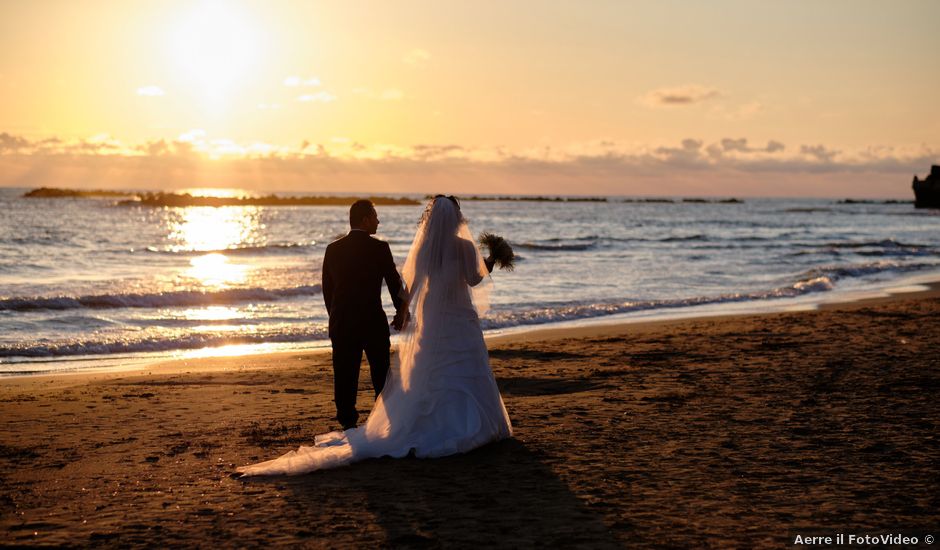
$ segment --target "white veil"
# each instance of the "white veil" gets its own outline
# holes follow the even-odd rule
[[[409,387],[411,368],[415,355],[444,329],[445,315],[463,312],[481,319],[489,309],[489,294],[493,285],[482,256],[455,199],[439,196],[430,201],[420,221],[408,256],[402,270],[403,280],[408,292],[410,322],[400,336],[399,349],[402,382],[405,388]]]

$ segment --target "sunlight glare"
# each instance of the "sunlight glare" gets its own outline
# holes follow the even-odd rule
[[[225,206],[227,207],[189,207],[182,210],[179,219],[170,221],[170,232],[169,239],[177,243],[171,250],[178,251],[198,251],[202,252],[219,251],[242,245],[258,244],[260,227],[259,210],[255,207]]]
[[[226,306],[210,306],[202,308],[194,308],[183,311],[182,315],[185,319],[201,321],[219,321],[236,319],[241,318],[241,314],[237,308]]]
[[[214,253],[192,259],[190,268],[186,271],[186,275],[201,282],[206,287],[221,287],[238,284],[245,281],[248,267],[244,265],[229,263],[228,258],[221,254]]]
[[[187,78],[197,86],[204,97],[210,110],[221,111],[237,88],[237,84],[246,76],[262,57],[262,46],[264,42],[258,29],[249,16],[233,3],[213,0],[197,3],[174,29],[170,38],[173,62],[185,72]]]
[[[169,239],[177,243],[171,249],[175,251],[196,251],[209,253],[190,259],[190,266],[182,273],[186,277],[198,280],[202,285],[210,287],[225,287],[244,283],[247,278],[249,266],[230,262],[228,257],[219,252],[240,246],[256,244],[260,240],[258,236],[260,230],[259,211],[256,207],[190,207],[182,210],[178,218],[170,220]]]
[[[256,344],[234,344],[211,348],[205,348],[193,350],[187,350],[180,353],[178,357],[192,359],[196,358],[217,357],[231,357],[245,355],[257,354],[274,351],[275,347],[273,344],[265,343],[260,343]]]

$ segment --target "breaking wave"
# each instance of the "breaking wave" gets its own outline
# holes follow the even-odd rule
[[[484,328],[493,329],[568,321],[641,311],[681,308],[693,306],[799,297],[806,294],[833,290],[837,281],[842,279],[865,276],[890,271],[905,272],[938,267],[932,264],[902,265],[887,262],[878,262],[869,264],[824,267],[810,270],[798,276],[794,282],[765,291],[725,294],[714,296],[703,296],[672,300],[623,301],[581,304],[555,304],[545,307],[534,307],[513,311],[495,311],[483,321]]]
[[[318,295],[321,290],[320,285],[308,285],[290,288],[276,289],[251,288],[245,289],[230,289],[206,292],[198,291],[178,291],[158,293],[124,294],[109,294],[72,297],[65,296],[24,298],[15,297],[0,300],[0,311],[65,310],[87,308],[97,309],[132,308],[151,308],[224,305],[251,302],[272,302],[299,296]]]
[[[275,333],[231,334],[226,332],[187,334],[174,338],[153,337],[137,340],[124,340],[96,341],[90,340],[49,344],[0,347],[0,357],[26,357],[30,358],[79,356],[86,355],[106,355],[199,349],[229,345],[300,342],[322,340],[328,336],[325,328],[301,328]]]

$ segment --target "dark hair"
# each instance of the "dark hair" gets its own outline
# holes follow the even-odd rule
[[[369,217],[374,210],[374,205],[370,200],[364,199],[359,199],[350,206],[349,217],[350,227],[357,227],[362,222],[363,218]]]
[[[445,198],[451,201],[456,208],[460,223],[465,223],[466,221],[462,213],[458,199],[452,195],[437,194],[428,203],[421,217],[418,222],[419,227],[420,226],[426,223],[430,217],[433,208],[439,198]]]
[[[434,197],[434,199],[441,198],[446,198],[453,202],[459,211],[460,209],[460,205],[458,199],[453,195],[447,195],[439,194]]]

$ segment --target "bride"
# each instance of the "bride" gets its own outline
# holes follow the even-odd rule
[[[512,436],[512,428],[490,367],[479,319],[488,307],[487,297],[493,261],[481,257],[456,199],[439,195],[429,203],[421,220],[403,270],[403,276],[408,292],[411,321],[401,333],[398,348],[398,362],[391,367],[385,386],[365,424],[355,428],[316,436],[314,446],[303,446],[276,459],[238,468],[243,475],[292,475],[345,465],[364,459],[384,456],[403,457],[411,453],[418,457],[438,457],[465,452],[490,442]]]

